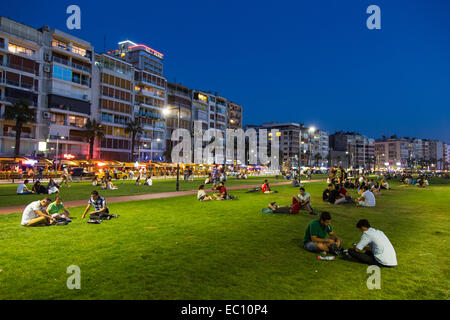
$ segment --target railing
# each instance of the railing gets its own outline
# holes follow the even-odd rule
[[[69,60],[64,59],[53,56],[53,61],[61,64],[69,66],[70,62],[69,64]]]
[[[72,62],[72,67],[73,67],[79,70],[84,71],[88,73],[91,73],[91,69],[83,65],[82,65]]]
[[[3,66],[18,70],[27,72],[33,74],[38,75],[38,71],[32,68],[25,67],[21,65],[16,64],[9,62],[3,62]]]
[[[35,136],[36,135],[32,134],[21,133],[21,139],[35,139]],[[16,137],[16,133],[10,132],[3,132],[3,136],[6,137]]]

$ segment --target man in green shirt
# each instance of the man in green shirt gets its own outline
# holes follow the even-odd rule
[[[341,249],[341,240],[336,236],[332,230],[331,223],[331,216],[329,212],[321,212],[320,219],[311,221],[308,225],[305,232],[304,241],[303,239],[304,249],[305,249],[311,252],[321,252],[323,251],[332,253],[337,255]]]
[[[53,219],[59,220],[63,219],[69,222],[71,222],[70,215],[69,211],[65,208],[62,202],[62,198],[58,195],[55,199],[55,201],[50,204],[47,209],[48,214],[52,216]],[[62,214],[60,213],[61,210],[65,212]]]

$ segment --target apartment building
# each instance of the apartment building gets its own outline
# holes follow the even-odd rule
[[[95,53],[92,43],[55,29],[51,30],[48,26],[36,29],[0,16],[0,154],[13,155],[15,146],[15,123],[4,119],[5,108],[23,98],[29,100],[36,111],[36,123],[25,124],[22,131],[20,155],[34,156],[39,153],[58,160],[66,153],[82,159],[88,158],[89,144],[84,134],[87,119],[96,120],[104,127],[105,138],[95,140],[93,158],[126,161],[136,158],[142,160],[163,160],[172,131],[178,127],[178,110],[180,110],[180,127],[193,130],[193,121],[201,121],[203,130],[215,127],[224,133],[228,127],[242,128],[242,106],[210,92],[195,90],[176,84],[168,84],[163,74],[163,54],[145,45],[126,40],[118,43],[118,49],[104,53]],[[126,132],[127,125],[138,118],[143,128],[143,133],[137,136],[134,155],[131,154],[131,135]],[[39,142],[46,142],[46,150],[37,151]]]
[[[333,156],[339,157],[339,159],[329,159],[333,163],[338,163],[344,167],[361,168],[367,168],[365,169],[373,168],[375,164],[375,140],[354,132],[345,132],[339,131],[329,136],[329,142],[330,148],[333,152],[329,153]],[[345,152],[345,159],[341,158]]]
[[[419,165],[441,170],[445,167],[445,145],[442,141],[410,138],[399,138],[393,135],[393,137],[377,140],[375,143],[375,150],[376,162],[378,167],[390,167],[394,166],[399,167],[413,167]]]
[[[40,110],[42,102],[40,98],[42,67],[42,44],[43,38],[42,33],[35,29],[3,17],[0,17],[0,128],[0,153],[5,154],[13,154],[15,146],[15,123],[12,121],[5,121],[3,116],[7,105],[11,105],[22,98],[29,100],[36,111]],[[35,124],[25,124],[22,130],[20,152],[22,154],[34,154],[40,128],[36,122]]]
[[[118,58],[108,54],[95,54],[94,82],[97,89],[93,93],[94,97],[92,110],[93,116],[103,125],[105,137],[99,142],[97,140],[96,149],[99,152],[93,156],[106,160],[131,161],[131,134],[126,132],[127,124],[134,119],[134,69],[132,65]]]
[[[87,119],[92,117],[91,108],[93,90],[92,86],[93,48],[90,43],[58,30],[50,30],[46,27],[39,30],[43,31],[43,54],[44,66],[42,98],[41,108],[44,121],[40,121],[42,128],[39,140],[46,140],[50,156],[59,158],[64,154],[72,154],[78,157],[84,158],[88,155],[89,147],[83,133]],[[45,120],[49,121],[50,126]]]
[[[228,100],[227,107],[227,120],[228,118],[227,128],[234,129],[238,129],[242,128],[242,120],[243,122],[242,113],[242,106],[236,103],[229,101]]]
[[[163,75],[163,54],[145,45],[135,43],[128,40],[119,43],[119,49],[110,53],[129,63],[134,67],[134,115],[139,118],[143,128],[143,134],[139,136],[139,141],[137,142],[138,158],[144,160],[153,160],[162,159],[165,149],[165,131],[166,125],[163,111],[167,105],[166,96],[166,92],[167,82]]]

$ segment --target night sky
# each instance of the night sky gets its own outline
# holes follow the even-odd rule
[[[0,14],[36,28],[46,24],[91,42],[102,53],[106,35],[106,49],[116,49],[117,42],[127,39],[150,46],[165,55],[165,75],[167,79],[194,88],[214,91],[244,106],[244,124],[256,124],[272,121],[297,121],[333,132],[337,130],[356,131],[374,138],[392,135],[437,139],[450,143],[450,1],[424,0],[384,1],[380,0],[268,1],[216,1],[212,0],[156,1],[22,1],[10,2],[0,9]],[[82,14],[81,30],[71,31],[66,28],[66,7],[72,4],[80,5]],[[366,9],[371,3],[381,7],[381,30],[368,30],[366,26]]]

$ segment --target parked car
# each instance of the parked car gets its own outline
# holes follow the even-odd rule
[[[77,167],[72,167],[74,168],[70,168],[69,173],[70,173],[72,177],[80,177],[78,178],[87,177],[91,177],[91,179],[94,175],[94,173],[92,172],[87,171],[85,168]]]

